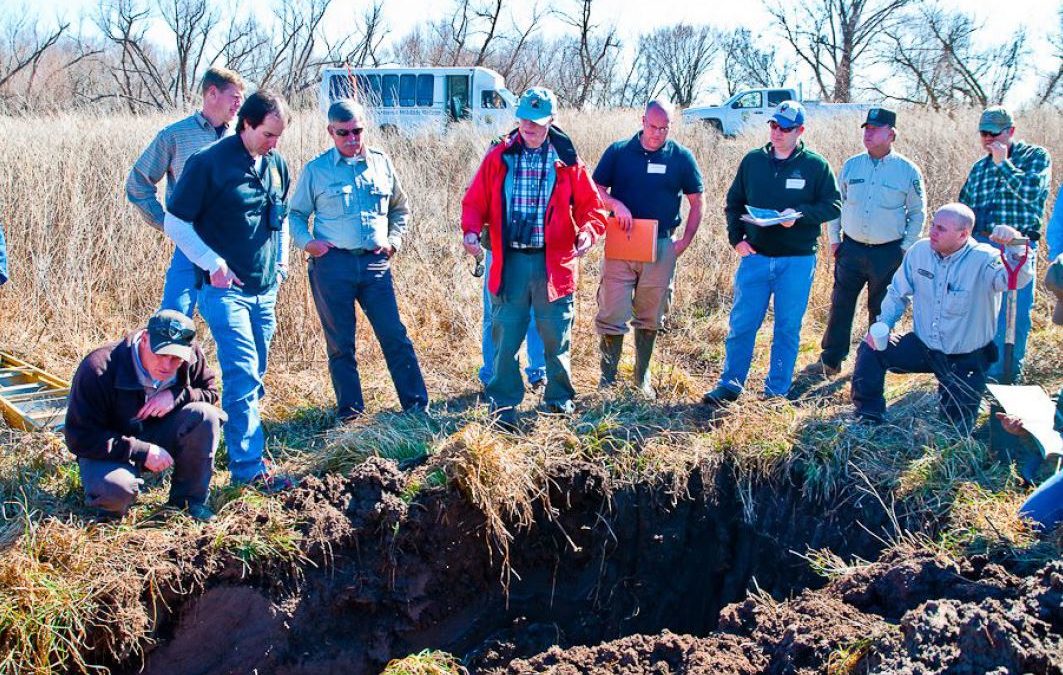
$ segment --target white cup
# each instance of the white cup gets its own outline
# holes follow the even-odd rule
[[[874,322],[869,328],[869,335],[874,349],[878,351],[882,351],[886,349],[889,341],[890,330],[887,324],[880,322]]]

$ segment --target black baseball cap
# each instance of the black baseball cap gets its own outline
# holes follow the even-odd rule
[[[147,325],[147,330],[151,351],[157,355],[169,355],[176,356],[187,362],[191,362],[193,353],[192,344],[196,334],[195,324],[189,317],[182,313],[174,310],[161,310],[150,318]]]

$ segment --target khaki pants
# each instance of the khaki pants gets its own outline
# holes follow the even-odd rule
[[[597,297],[599,310],[595,320],[596,333],[603,335],[622,335],[627,333],[629,321],[635,329],[658,330],[663,327],[662,320],[668,304],[673,286],[676,263],[675,243],[669,238],[661,237],[657,241],[658,253],[656,263],[646,263],[604,259]]]

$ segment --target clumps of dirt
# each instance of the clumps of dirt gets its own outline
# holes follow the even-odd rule
[[[905,551],[889,553],[879,562],[849,573],[818,590],[801,592],[797,597],[781,603],[759,594],[723,609],[717,631],[705,637],[678,636],[666,631],[656,636],[635,635],[592,647],[553,648],[533,657],[481,670],[492,675],[523,675],[529,673],[699,673],[703,672],[812,674],[857,672],[907,674],[1063,673],[1063,561],[1052,561],[1030,576],[1021,577],[982,559],[952,561],[936,556]]]

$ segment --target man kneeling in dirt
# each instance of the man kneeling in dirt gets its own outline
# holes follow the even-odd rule
[[[852,382],[851,396],[859,419],[872,423],[882,423],[885,411],[884,384],[886,371],[905,373],[934,373],[938,380],[942,414],[963,433],[971,432],[986,385],[986,370],[997,358],[994,337],[1002,292],[1008,289],[1008,273],[996,248],[976,241],[971,235],[976,220],[973,211],[961,203],[943,205],[934,215],[928,239],[919,240],[908,249],[888,289],[878,317],[858,351]],[[1005,224],[994,227],[989,239],[1007,249],[1021,234]],[[889,335],[910,303],[913,307],[913,331],[901,336]],[[1018,271],[1019,289],[1032,281],[1032,255]],[[1009,264],[1016,265],[1021,248],[1008,250]]]
[[[195,323],[181,312],[164,309],[150,318],[147,328],[129,333],[123,340],[104,345],[88,355],[78,367],[72,383],[64,431],[68,448],[77,456],[87,504],[111,514],[123,515],[135,499],[143,482],[139,476],[143,470],[158,473],[174,465],[169,505],[186,510],[189,516],[204,523],[215,517],[206,504],[214,457],[225,415],[215,404],[219,397],[214,375],[195,340]]]

